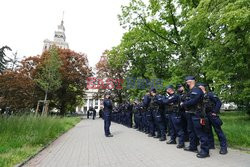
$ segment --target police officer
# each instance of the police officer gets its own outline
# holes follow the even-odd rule
[[[96,111],[94,107],[93,110],[93,115],[92,119],[95,120],[96,115]]]
[[[134,124],[134,129],[138,129],[139,131],[140,123],[140,117],[139,119],[140,115],[140,106],[138,100],[135,100],[134,103],[133,108],[134,122],[135,126]]]
[[[143,131],[145,134],[149,134],[150,133],[148,120],[147,117],[147,112],[148,114],[147,110],[147,106],[148,107],[145,103],[146,103],[145,100],[146,102],[145,98],[149,98],[147,96],[149,95],[145,95],[142,100],[142,111],[141,109],[142,117],[142,123]]]
[[[132,120],[132,116],[133,104],[131,104],[128,100],[127,106],[126,121],[126,126],[130,128],[132,128],[133,124]]]
[[[169,137],[170,135],[171,132],[169,132],[173,129],[170,130],[170,125],[171,127],[169,119],[170,115],[169,117],[170,114],[168,110],[167,104],[164,104],[163,102],[163,110],[164,108],[163,117],[164,115],[163,120],[164,118],[165,129],[168,134]],[[169,96],[166,90],[166,94],[167,95],[163,96],[163,100],[167,100]]]
[[[112,102],[110,98],[110,92],[107,92],[105,95],[105,97],[103,103],[104,108],[103,111],[104,124],[104,128],[105,136],[108,137],[113,137],[113,136],[110,132],[111,119],[112,107]]]
[[[222,154],[227,154],[227,140],[225,136],[221,127],[223,123],[218,114],[220,113],[220,109],[222,104],[219,98],[212,92],[207,92],[206,89],[206,84],[200,83],[198,85],[201,90],[202,90],[204,94],[203,105],[205,108],[205,110],[211,126],[213,127],[217,135],[220,142],[220,146],[221,148],[219,153]],[[210,148],[214,148],[214,138],[212,130],[211,130],[209,134],[209,140]]]
[[[149,93],[150,94],[145,95],[143,101],[143,107],[145,108],[146,114],[146,118],[148,129],[148,131],[149,135],[147,136],[151,137],[155,136],[155,128],[152,112],[150,106],[151,96],[156,93],[156,90],[153,88],[152,88]]]
[[[156,89],[152,87],[149,92],[149,94],[145,95],[143,101],[143,107],[146,108],[146,117],[149,129],[149,135],[147,136],[152,137],[156,136],[155,135],[155,128],[154,115],[153,115],[155,110],[158,110],[158,106],[156,105],[155,104],[153,100],[156,95]]]
[[[176,136],[180,137],[179,138],[179,142],[177,146],[177,148],[184,148],[184,134],[182,122],[182,116],[178,108],[179,102],[179,98],[177,94],[175,93],[173,85],[170,85],[166,87],[167,92],[169,95],[168,99],[164,99],[163,102],[166,106],[167,104],[167,109],[169,113],[170,131],[170,140],[166,143],[169,144],[176,144]]]
[[[189,90],[188,95],[189,99],[188,99],[180,105],[185,108],[186,108],[186,112],[190,114],[192,122],[192,125],[195,131],[195,133],[199,139],[201,145],[201,149],[199,153],[198,151],[197,157],[199,158],[202,158],[209,157],[209,152],[208,137],[208,133],[205,131],[203,126],[209,122],[204,122],[204,118],[202,114],[201,115],[202,103],[202,99],[204,94],[201,89],[196,86],[196,84],[195,77],[191,76],[187,76],[189,77],[186,77],[186,84],[188,85],[190,92]],[[190,145],[189,147],[184,150],[191,151],[197,150],[197,145],[191,145],[192,144],[192,139],[190,139]]]
[[[187,123],[185,109],[180,107],[180,103],[185,101],[186,97],[185,89],[183,85],[181,84],[177,84],[177,93],[179,98],[179,102],[178,109],[180,113],[182,116],[182,123],[184,132],[185,140],[185,141],[189,141],[189,139],[187,127]]]
[[[139,103],[138,106],[139,113],[138,114],[138,127],[139,131],[143,132],[144,127],[143,124],[144,126],[143,121],[143,112],[142,114],[143,110],[142,103]]]
[[[155,95],[153,99],[153,105],[156,105],[156,109],[153,110],[153,114],[154,120],[156,126],[157,136],[155,136],[155,138],[159,138],[159,141],[165,141],[166,139],[166,128],[164,118],[164,109],[163,100],[163,96],[162,96],[158,94],[159,95]]]

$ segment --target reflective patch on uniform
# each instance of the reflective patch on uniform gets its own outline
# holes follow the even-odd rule
[[[167,99],[171,99],[175,97],[174,96],[171,96]]]
[[[191,92],[191,94],[195,95],[199,94],[196,92]]]

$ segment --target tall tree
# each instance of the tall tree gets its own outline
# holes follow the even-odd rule
[[[62,64],[60,59],[56,48],[53,48],[49,50],[49,56],[45,59],[40,67],[38,67],[38,70],[35,81],[44,92],[45,96],[44,95],[43,112],[45,111],[45,105],[47,102],[48,93],[50,93],[54,92],[60,88],[62,82],[60,70]]]
[[[107,50],[104,52],[100,60],[96,65],[97,75],[97,77],[94,82],[95,82],[97,86],[98,92],[97,96],[100,97],[108,90],[112,92],[115,101],[121,104],[125,96],[125,91],[123,88],[124,77],[126,69],[125,63],[123,58],[118,49],[117,48],[113,48],[113,49],[109,51]]]
[[[232,101],[238,104],[246,106],[249,110],[250,104],[249,88],[250,86],[250,75],[248,71],[250,70],[250,16],[250,1],[246,0],[227,0],[221,1],[207,0],[203,0],[193,12],[189,14],[193,16],[188,20],[186,28],[190,35],[193,46],[194,45],[199,49],[199,53],[203,58],[204,65],[202,69],[217,91],[221,95],[225,101]]]
[[[60,109],[60,113],[63,115],[64,114],[68,111],[74,111],[77,105],[81,104],[85,96],[85,92],[87,84],[87,78],[91,76],[92,74],[92,70],[89,66],[88,62],[87,55],[82,53],[77,53],[68,49],[60,49],[59,48],[58,53],[62,62],[62,65],[60,70],[62,77],[62,86],[57,90],[55,94],[56,96],[56,100],[55,107],[59,109]],[[48,53],[43,53],[46,54]]]

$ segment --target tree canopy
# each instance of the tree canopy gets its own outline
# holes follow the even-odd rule
[[[156,78],[164,80],[163,84],[172,84],[183,83],[185,75],[194,75],[199,81],[208,83],[224,101],[234,102],[239,105],[250,106],[250,76],[249,72],[250,62],[250,1],[246,0],[170,0],[149,0],[148,2],[141,0],[130,0],[129,4],[121,7],[121,12],[118,17],[121,25],[126,30],[119,45],[115,46],[109,51],[108,62],[113,69],[119,68],[126,70],[122,77],[132,77],[148,79]],[[141,96],[143,90],[131,90],[126,90],[132,98]]]
[[[86,54],[77,53],[68,49],[61,49],[57,48],[52,50],[43,52],[42,55],[28,57],[21,61],[19,66],[13,70],[6,70],[0,77],[0,95],[1,99],[0,108],[10,107],[12,110],[17,111],[21,109],[30,109],[35,108],[38,100],[44,100],[44,92],[47,91],[50,102],[50,107],[59,109],[61,114],[64,114],[69,111],[74,111],[76,106],[82,103],[84,95],[84,91],[87,85],[86,80],[91,74],[91,69],[88,64],[88,60]]]

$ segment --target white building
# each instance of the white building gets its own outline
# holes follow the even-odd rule
[[[76,108],[76,112],[80,114],[86,114],[90,107],[95,108],[97,112],[98,113],[101,108],[102,110],[103,106],[103,98],[99,99],[95,99],[94,95],[98,92],[98,89],[89,89],[88,91],[87,89],[85,93],[86,95],[84,99],[84,104],[83,106],[79,106]]]
[[[64,21],[62,20],[60,25],[58,25],[58,28],[56,32],[55,30],[54,39],[53,41],[52,41],[48,39],[45,39],[44,42],[43,51],[48,50],[54,45],[60,48],[65,49],[69,49],[69,46],[67,42],[66,41],[65,29],[64,25]]]

